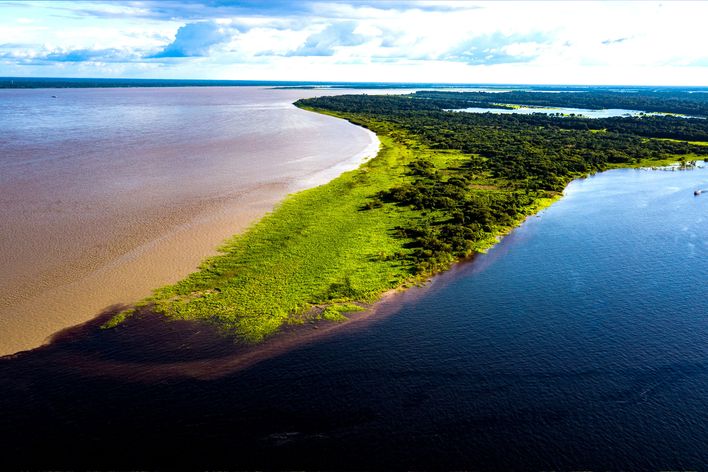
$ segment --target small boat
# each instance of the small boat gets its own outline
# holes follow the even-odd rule
[[[698,196],[702,194],[703,190],[695,190],[694,192],[694,196]]]
[[[57,98],[57,96],[56,95],[52,95],[51,98]]]

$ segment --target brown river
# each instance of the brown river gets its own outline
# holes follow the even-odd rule
[[[40,346],[58,331],[90,319],[111,307],[132,303],[150,294],[153,288],[176,281],[191,272],[227,238],[245,229],[291,192],[324,183],[376,153],[379,142],[373,133],[340,120],[297,109],[291,103],[299,98],[348,92],[340,90],[281,90],[256,87],[197,87],[189,88],[146,88],[0,90],[0,356]]]

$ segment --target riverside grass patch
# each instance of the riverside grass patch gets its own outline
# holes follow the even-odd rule
[[[406,261],[406,241],[395,235],[394,228],[415,217],[415,211],[390,205],[371,209],[364,208],[372,196],[406,179],[406,165],[412,158],[411,151],[382,135],[382,148],[376,158],[322,186],[300,192],[287,198],[272,212],[244,233],[233,238],[220,248],[221,254],[206,260],[199,270],[176,284],[161,288],[140,304],[174,319],[200,319],[214,322],[225,331],[249,342],[258,342],[276,331],[285,323],[297,323],[312,319],[342,320],[344,314],[359,309],[350,302],[372,302],[383,292],[399,286],[412,277],[411,264]],[[326,305],[319,315],[307,316],[317,305]],[[106,328],[122,322],[126,316],[121,314],[117,321],[108,321]]]

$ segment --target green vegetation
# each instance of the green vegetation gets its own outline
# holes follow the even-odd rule
[[[369,211],[362,209],[373,194],[386,190],[404,178],[406,164],[411,158],[410,151],[383,136],[380,155],[355,171],[346,173],[326,185],[302,192],[288,198],[272,213],[268,215],[244,234],[234,238],[221,248],[223,254],[205,261],[200,270],[175,285],[162,288],[140,305],[177,319],[209,319],[227,331],[249,341],[257,341],[277,330],[283,323],[308,321],[318,305],[331,305],[321,314],[324,319],[336,318],[335,314],[352,310],[351,301],[373,301],[382,292],[400,285],[410,277],[410,271],[397,255],[406,252],[404,240],[395,237],[392,230],[414,212],[389,205]]]
[[[107,329],[116,327],[122,323],[136,312],[135,308],[131,308],[124,310],[119,313],[115,315],[104,324],[103,323],[102,328]]]
[[[482,92],[454,92],[420,91],[414,94],[418,97],[439,100],[472,102],[478,105],[468,105],[458,107],[463,108],[475,106],[487,107],[500,104],[513,105],[522,104],[526,106],[583,108],[588,109],[627,109],[684,115],[703,116],[708,116],[708,101],[704,93],[695,93],[689,90],[664,89],[648,90],[600,90],[578,89],[571,93],[562,93],[538,91]],[[450,106],[443,108],[455,108]]]
[[[529,215],[550,204],[572,179],[613,167],[656,165],[708,155],[708,147],[660,138],[680,126],[673,117],[646,117],[634,122],[588,124],[588,119],[524,115],[469,114],[444,111],[456,94],[433,99],[409,96],[343,96],[301,100],[297,106],[350,120],[377,133],[383,146],[377,157],[325,185],[293,195],[244,234],[235,237],[222,247],[222,254],[205,261],[200,270],[175,285],[163,287],[137,306],[137,313],[147,310],[165,314],[168,318],[208,320],[239,339],[255,343],[276,332],[283,324],[341,320],[388,290],[420,282],[457,261],[487,247]],[[134,312],[127,310],[108,322],[106,327],[118,325]],[[699,133],[703,124],[691,124]]]

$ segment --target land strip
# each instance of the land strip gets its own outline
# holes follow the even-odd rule
[[[248,231],[231,239],[221,249],[222,254],[205,261],[199,270],[177,284],[158,289],[153,296],[113,318],[104,327],[118,326],[129,315],[157,312],[178,320],[206,320],[245,343],[260,342],[285,325],[345,320],[347,312],[360,310],[379,298],[384,292],[417,284],[475,252],[485,250],[521,221],[553,202],[571,180],[610,168],[655,166],[708,155],[708,148],[683,142],[652,139],[651,129],[641,128],[641,122],[614,120],[608,123],[624,131],[592,132],[586,119],[531,116],[472,115],[445,112],[430,106],[431,102],[407,97],[341,96],[298,101],[301,108],[342,118],[376,132],[383,147],[374,159],[324,185],[292,195]],[[660,138],[675,131],[677,117],[644,118]]]

